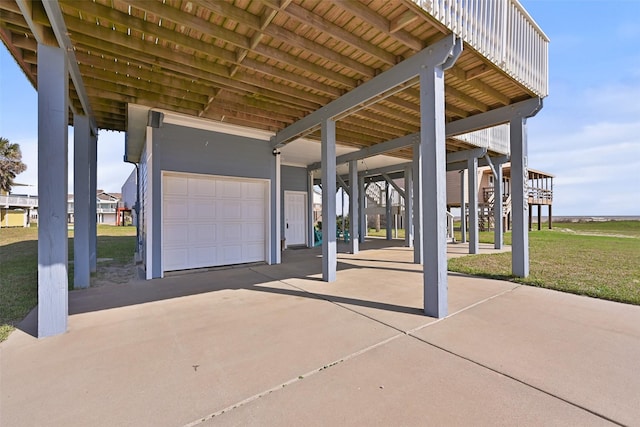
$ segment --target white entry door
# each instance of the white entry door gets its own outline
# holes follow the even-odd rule
[[[307,217],[306,213],[307,205],[307,192],[285,191],[285,204],[284,211],[285,215],[284,234],[287,246],[296,245],[306,245],[307,241]]]

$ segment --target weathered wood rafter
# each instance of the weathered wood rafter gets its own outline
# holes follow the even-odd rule
[[[355,0],[336,2],[317,0],[60,0],[60,6],[81,74],[99,127],[122,130],[126,124],[127,103],[134,103],[275,132],[300,119],[416,53],[446,35],[448,30],[410,0]],[[446,72],[446,116],[450,121],[467,117],[530,97],[531,92],[476,52],[466,47],[456,65]],[[420,122],[419,87],[414,80],[395,93],[379,95],[374,103],[355,107],[350,115],[339,116],[336,130],[339,143],[356,147],[362,147],[418,131]],[[41,0],[1,0],[0,5],[0,37],[34,86],[37,81],[37,61],[38,37],[47,43],[56,42]],[[70,83],[70,100],[77,110],[82,109],[74,87]],[[402,149],[392,154],[401,157],[410,156],[411,149]],[[462,143],[450,140],[448,150],[457,150]],[[308,136],[315,139],[319,132],[313,131]]]

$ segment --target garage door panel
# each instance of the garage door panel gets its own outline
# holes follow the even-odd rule
[[[244,251],[243,252],[243,258],[247,260],[246,262],[253,262],[262,261],[264,258],[264,243],[257,243],[255,244],[247,244],[243,246]]]
[[[193,245],[210,244],[217,241],[217,225],[212,223],[209,224],[188,224],[188,242]]]
[[[265,196],[265,191],[263,183],[254,183],[246,182],[242,183],[243,187],[243,199],[251,199],[264,200]]]
[[[242,218],[242,202],[238,200],[219,200],[217,204],[217,209],[219,218],[221,221],[238,220]]]
[[[201,197],[214,198],[216,194],[216,189],[215,180],[208,178],[191,178],[188,180],[189,196]]]
[[[174,195],[183,196],[188,194],[188,178],[184,177],[170,176],[169,179],[165,179],[163,183],[163,193],[166,195]]]
[[[188,219],[188,212],[186,208],[187,204],[187,197],[166,196],[163,205],[163,218],[170,221],[178,220],[183,221]]]
[[[244,262],[248,261],[243,261],[242,252],[242,244],[228,244],[222,246],[222,251],[223,249],[222,256],[223,264],[235,264]]]
[[[210,220],[216,217],[216,208],[217,204],[213,198],[208,199],[190,199],[187,204],[189,213],[188,215],[190,220]]]
[[[243,241],[260,241],[264,243],[264,223],[242,223],[242,237]]]
[[[183,269],[183,266],[187,264],[188,260],[188,251],[186,247],[178,248],[169,248],[165,247],[163,257],[165,271]]]
[[[192,266],[191,268],[199,268],[211,266],[219,264],[217,257],[217,246],[210,246],[196,247],[189,248],[189,260]]]
[[[224,199],[242,199],[242,183],[238,181],[224,180],[217,180],[217,189],[219,198]]]
[[[242,219],[251,220],[263,220],[265,216],[264,209],[264,201],[244,201],[242,207]]]
[[[237,241],[241,241],[243,236],[242,235],[242,223],[225,223],[222,227],[222,233],[221,240],[225,243]]]
[[[263,261],[266,260],[267,227],[266,223],[268,198],[267,182],[220,177],[192,175],[175,176],[179,173],[170,173],[163,177],[163,270],[166,271]]]
[[[164,241],[164,245],[168,247],[183,246],[188,244],[189,242],[188,236],[183,227],[182,224],[165,224],[163,237]]]

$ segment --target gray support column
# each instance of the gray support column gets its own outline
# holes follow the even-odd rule
[[[281,211],[282,203],[281,197],[282,193],[281,186],[281,153],[276,149],[275,160],[275,173],[273,201],[274,205],[274,225],[274,240],[271,244],[273,255],[270,262],[276,264],[281,264],[282,248],[281,240],[282,238],[282,215]]]
[[[307,201],[307,243],[308,241],[307,247],[314,247],[314,236],[315,238],[313,223],[314,223],[313,206],[314,191],[313,188],[313,173],[309,172],[307,179],[307,194],[308,192]]]
[[[467,196],[466,191],[466,172],[464,169],[460,171],[460,175],[461,181],[460,180],[461,194],[460,193],[461,201],[461,242],[466,244],[467,240],[467,228],[466,223],[467,225],[466,208],[466,200]]]
[[[344,211],[345,203],[345,194],[344,187],[343,187],[339,190],[341,193],[341,232],[344,240],[345,226],[345,219],[344,221],[345,215],[345,209]]]
[[[422,193],[421,189],[422,181],[422,157],[419,143],[414,145],[413,150],[413,212],[414,260],[414,264],[423,264],[422,253]]]
[[[90,125],[88,117],[75,115],[74,120],[74,236],[73,240],[74,248],[74,278],[73,285],[75,289],[90,287],[90,224],[91,220],[90,203],[91,194],[90,189],[90,146],[92,141]]]
[[[477,254],[479,249],[478,222],[478,185],[477,181],[478,177],[478,160],[475,156],[468,159],[468,166],[467,170],[468,176],[469,211],[469,254]]]
[[[336,132],[335,121],[329,119],[323,121],[321,129],[322,192],[322,233],[323,237],[322,242],[322,268],[323,280],[327,282],[332,282],[336,280],[337,258],[336,227]]]
[[[511,180],[512,212],[512,275],[519,277],[527,277],[529,273],[529,253],[528,222],[529,210],[527,192],[528,179],[527,164],[527,155],[528,151],[526,127],[526,119],[519,117],[510,120]]]
[[[385,206],[386,228],[386,240],[392,240],[392,209],[391,186],[387,181],[385,184]]]
[[[38,219],[38,338],[56,335],[66,332],[68,315],[68,245],[67,216],[68,126],[68,64],[64,49],[38,44],[38,51],[38,188],[39,196]]]
[[[89,185],[90,189],[89,208],[89,213],[90,217],[89,222],[89,248],[90,252],[89,256],[90,260],[90,269],[91,273],[95,273],[97,269],[97,202],[96,198],[97,192],[97,136],[91,134],[89,146]]]
[[[367,225],[365,210],[366,210],[366,194],[364,182],[364,176],[358,176],[359,202],[358,219],[360,223],[359,230],[359,243],[364,243],[365,241]]]
[[[495,164],[495,171],[496,173],[494,187],[494,249],[502,249],[504,244],[503,235],[503,187],[502,189],[503,174],[502,163]]]
[[[411,168],[406,168],[404,172],[405,182],[405,214],[403,224],[405,231],[405,246],[410,248],[413,247],[413,226],[412,222],[413,202],[413,196],[412,192],[413,186],[413,176]]]
[[[360,218],[359,211],[359,194],[360,190],[359,186],[360,182],[358,175],[357,165],[357,161],[355,160],[349,162],[349,181],[350,185],[349,206],[349,215],[350,223],[349,227],[350,239],[350,252],[356,255],[359,251],[359,222]]]
[[[426,315],[439,318],[445,317],[448,313],[447,277],[446,184],[446,144],[445,121],[444,70],[439,66],[422,68],[420,74],[421,138],[420,142],[422,162],[422,199],[423,227],[422,231],[424,270],[424,311]]]
[[[542,205],[538,204],[540,205],[537,205],[537,228],[539,232],[541,229],[541,217]]]

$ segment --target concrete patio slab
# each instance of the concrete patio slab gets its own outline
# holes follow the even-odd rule
[[[268,281],[257,273],[244,269],[190,275],[164,279],[162,285],[181,286],[182,282],[234,281],[239,276],[252,283],[243,289],[211,288],[211,292],[77,314],[70,317],[69,333],[39,341],[18,330],[2,345],[0,426],[45,425],[73,426],[78,425],[181,425],[211,411],[212,407],[223,407],[320,366],[339,360],[342,356],[369,346],[394,335],[395,331],[308,294],[305,298],[290,294],[282,284]],[[74,296],[81,293],[72,292],[71,305],[75,306]]]
[[[283,389],[208,419],[203,425],[209,426],[220,425],[293,425],[316,426],[334,425],[363,426],[485,425],[489,426],[508,425],[527,426],[531,425],[562,426],[572,425],[589,426],[612,425],[604,420],[574,406],[413,338],[402,336],[384,345],[291,384]]]
[[[485,425],[600,425],[604,423],[633,424],[640,416],[640,381],[635,373],[640,354],[640,308],[452,273],[449,277],[449,317],[438,320],[421,315],[422,277],[410,250],[384,243],[355,255],[340,254],[338,280],[330,285],[319,280],[320,262],[316,249],[284,251],[282,265],[257,265],[176,275],[167,278],[70,292],[69,333],[40,340],[31,336],[35,310],[0,348],[0,426],[56,426],[117,425],[194,426],[215,421],[215,425],[287,425],[292,424],[389,425],[462,424]]]
[[[496,371],[512,377],[625,425],[636,425],[640,419],[640,376],[637,371],[640,358],[640,307],[599,300],[543,289],[521,286],[513,291],[479,305],[458,315],[415,333],[417,337]]]

